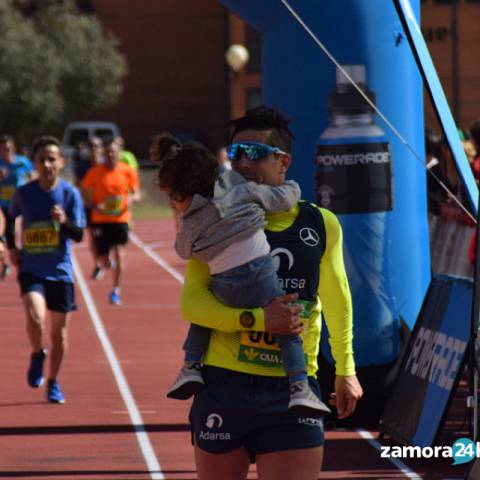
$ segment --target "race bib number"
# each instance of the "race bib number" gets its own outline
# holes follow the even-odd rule
[[[280,348],[275,340],[275,336],[266,332],[242,331],[241,334],[238,360],[243,362],[270,367],[282,368],[283,366],[281,352]]]
[[[31,254],[50,253],[54,252],[60,246],[60,230],[58,222],[36,222],[27,225],[24,230],[23,239],[23,248],[26,252]]]
[[[110,216],[116,216],[120,215],[123,211],[123,197],[120,195],[116,196],[109,196],[104,199],[104,214]]]
[[[276,368],[283,368],[282,355],[280,347],[277,343],[274,335],[267,332],[245,331],[241,331],[238,360],[243,362]],[[304,309],[300,316],[304,320],[305,326],[302,336],[302,338],[307,330],[309,320],[312,313],[314,302],[301,300],[294,302],[302,305]]]
[[[16,190],[16,186],[12,185],[8,185],[4,186],[0,186],[0,199],[3,200],[10,201],[13,197],[14,194]]]

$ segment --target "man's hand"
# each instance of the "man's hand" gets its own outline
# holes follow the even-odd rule
[[[336,376],[335,383],[335,393],[330,394],[329,404],[337,408],[338,418],[341,419],[348,417],[354,412],[357,403],[363,395],[363,390],[355,374],[351,376]]]
[[[61,224],[63,224],[67,221],[67,217],[65,212],[63,208],[59,205],[56,205],[52,207],[51,211],[52,219],[56,221]]]
[[[302,333],[304,327],[299,315],[303,311],[303,307],[300,305],[290,305],[297,300],[298,296],[296,293],[287,295],[276,297],[266,306],[264,307],[265,331],[274,334],[290,335]]]

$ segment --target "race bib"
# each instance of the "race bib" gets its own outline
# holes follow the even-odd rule
[[[105,198],[103,203],[104,205],[104,209],[103,214],[110,216],[116,216],[120,215],[123,211],[123,197],[120,195],[116,196],[109,196]]]
[[[16,190],[16,186],[12,185],[6,185],[4,186],[0,186],[0,200],[10,201],[13,197],[14,194]]]
[[[280,347],[277,343],[273,334],[267,332],[245,331],[241,331],[238,360],[243,362],[276,368],[283,368],[282,356]],[[303,337],[308,328],[308,322],[315,302],[300,300],[294,303],[303,305],[304,309],[300,316],[304,321],[305,327],[301,336]]]
[[[266,332],[246,331],[242,331],[241,334],[238,359],[243,362],[259,365],[277,368],[282,368],[283,366],[281,352],[280,348],[275,340],[275,336]]]
[[[60,242],[60,227],[57,222],[49,221],[44,222],[36,222],[26,225],[23,234],[23,248],[27,253],[32,254],[51,253],[58,249]]]

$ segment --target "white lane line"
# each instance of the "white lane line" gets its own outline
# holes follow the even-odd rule
[[[86,305],[97,335],[103,348],[115,378],[117,385],[126,407],[132,424],[134,428],[139,446],[147,465],[150,474],[150,478],[154,480],[164,480],[165,478],[161,471],[161,466],[156,456],[147,433],[140,413],[123,372],[116,354],[108,336],[89,289],[86,282],[82,271],[76,259],[75,255],[72,255],[75,274],[77,282],[85,301]]]
[[[184,276],[174,268],[159,255],[149,246],[142,241],[134,232],[130,232],[129,236],[133,243],[139,248],[144,251],[146,255],[153,259],[157,264],[171,275],[180,283],[184,284]]]
[[[150,243],[147,245],[151,248],[164,247],[166,242],[162,241],[158,241],[156,242]]]
[[[422,477],[421,475],[412,470],[402,462],[395,458],[388,458],[388,460],[404,474],[407,478],[416,479],[421,479]],[[382,447],[381,443],[377,441],[371,433],[362,429],[357,429],[357,431],[363,439],[367,440],[380,454],[381,450],[381,446]]]

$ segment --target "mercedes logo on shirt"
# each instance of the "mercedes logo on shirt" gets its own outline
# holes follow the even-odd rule
[[[307,228],[302,228],[299,232],[299,236],[303,243],[304,243],[308,246],[314,247],[320,244],[320,238],[317,232],[311,228],[305,227]]]

